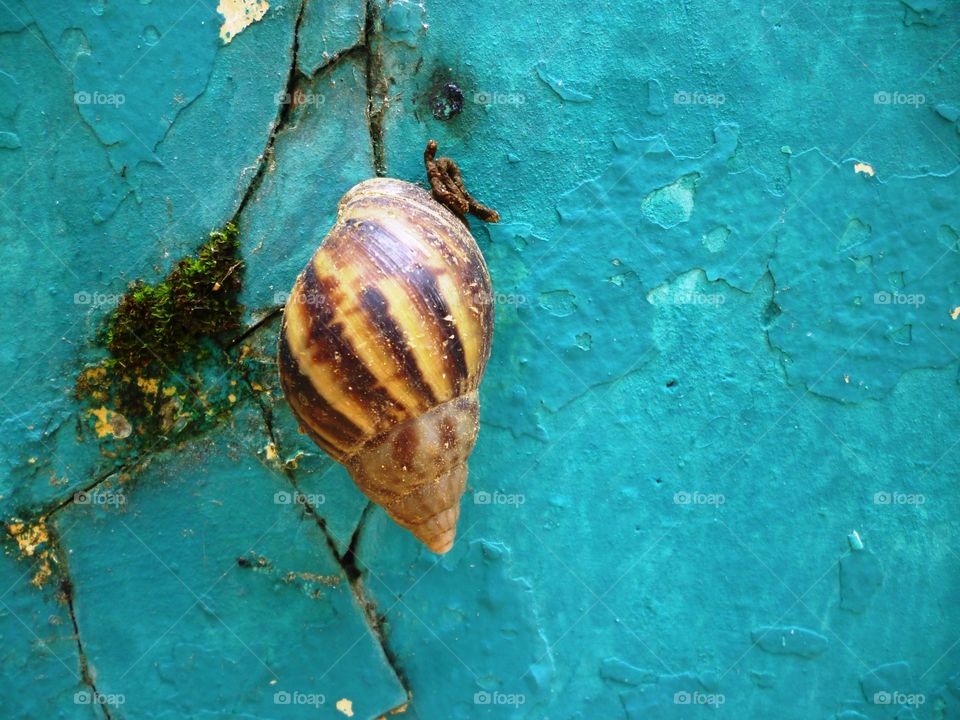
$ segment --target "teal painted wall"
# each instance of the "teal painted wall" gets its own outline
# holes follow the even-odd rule
[[[224,42],[214,0],[192,3],[4,0],[0,5],[0,315],[5,341],[0,352],[0,512],[6,528],[0,566],[0,693],[5,715],[19,718],[344,717],[483,718],[756,718],[960,718],[960,439],[960,172],[960,4],[951,0],[598,2],[279,0],[247,8],[261,18]],[[301,435],[280,393],[273,353],[284,294],[333,221],[338,198],[353,184],[378,173],[422,182],[422,148],[429,137],[460,163],[473,193],[502,213],[500,225],[472,227],[488,261],[497,295],[494,352],[481,393],[483,419],[454,550],[438,559],[366,502],[343,471]],[[131,414],[81,383],[107,356],[98,332],[133,279],[154,283],[230,219],[239,223],[244,272],[242,325],[141,380],[155,397],[152,417]],[[461,113],[436,120],[436,98],[450,82],[465,95]]]

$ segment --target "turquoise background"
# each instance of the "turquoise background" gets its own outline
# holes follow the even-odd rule
[[[959,452],[960,252],[960,4],[951,0],[692,0],[604,2],[274,0],[261,19],[224,44],[215,1],[0,1],[0,377],[0,512],[7,527],[0,563],[0,698],[6,716],[24,718],[355,717],[466,718],[960,718]],[[473,194],[502,213],[499,226],[472,225],[497,289],[495,348],[482,389],[482,425],[454,550],[438,559],[366,502],[343,471],[300,435],[279,390],[273,354],[284,294],[333,221],[337,200],[352,185],[377,173],[422,182],[422,149],[430,137],[460,163]],[[190,420],[158,436],[97,431],[96,403],[74,393],[77,376],[105,357],[95,335],[132,279],[154,282],[231,218],[241,226],[246,330],[188,357],[163,379]],[[445,122],[432,117],[434,98],[451,81],[464,92],[463,111]]]

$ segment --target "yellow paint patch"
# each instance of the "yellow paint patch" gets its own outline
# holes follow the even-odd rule
[[[859,174],[861,173],[873,177],[875,174],[874,168],[870,164],[866,163],[855,163],[854,168],[855,173]]]
[[[262,19],[269,8],[268,0],[220,0],[217,10],[224,18],[219,34],[224,43],[228,43],[248,26]]]
[[[104,406],[98,409],[94,409],[88,410],[88,413],[96,417],[95,431],[99,437],[103,438],[111,435],[117,438],[122,439],[128,437],[132,432],[132,427],[123,415]]]
[[[26,557],[33,557],[39,545],[49,542],[49,535],[45,523],[45,518],[40,518],[35,525],[29,525],[22,521],[13,518],[7,526],[8,531],[17,543],[22,554]]]
[[[52,564],[57,562],[56,558],[49,546],[39,550],[41,545],[49,545],[49,535],[46,525],[46,518],[41,516],[33,526],[14,518],[7,525],[7,531],[16,542],[23,558],[36,556],[37,560],[36,565],[37,569],[31,581],[35,587],[42,588],[52,575]]]
[[[152,378],[137,377],[137,386],[147,395],[156,395],[159,387],[158,379]]]
[[[269,442],[265,448],[265,452],[267,460],[272,461],[276,461],[278,456],[275,445],[273,442]]]
[[[957,320],[960,316],[960,306],[959,306],[955,308],[950,312],[952,320]]]
[[[352,717],[354,715],[353,708],[353,704],[351,700],[344,698],[345,699],[338,700],[336,704],[336,708],[341,712],[348,717]]]

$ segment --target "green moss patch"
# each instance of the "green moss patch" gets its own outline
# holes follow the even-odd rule
[[[120,459],[137,453],[144,441],[155,447],[169,440],[179,441],[207,430],[225,417],[244,394],[244,358],[232,359],[217,340],[223,333],[240,328],[243,308],[236,299],[244,281],[238,229],[231,223],[211,233],[208,240],[192,255],[180,259],[163,280],[152,285],[140,280],[133,282],[98,334],[98,340],[110,351],[109,357],[79,373],[76,385],[77,397],[88,406],[84,418],[105,452]]]
[[[239,256],[239,233],[234,223],[229,223],[222,229],[211,233],[210,238],[195,255],[181,259],[164,280],[154,286],[140,281],[134,282],[110,319],[103,338],[116,364],[125,369],[135,370],[156,362],[166,364],[173,363],[186,351],[195,346],[200,339],[239,327],[242,307],[235,298],[242,286],[243,263]]]

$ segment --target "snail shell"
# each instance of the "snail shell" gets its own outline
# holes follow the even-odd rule
[[[279,342],[279,370],[284,393],[303,430],[326,452],[346,467],[359,489],[435,553],[446,553],[452,546],[467,476],[467,462],[479,430],[478,388],[491,348],[493,322],[490,279],[484,259],[466,224],[417,185],[394,179],[376,178],[357,184],[339,201],[337,221],[296,281],[286,306]]]

